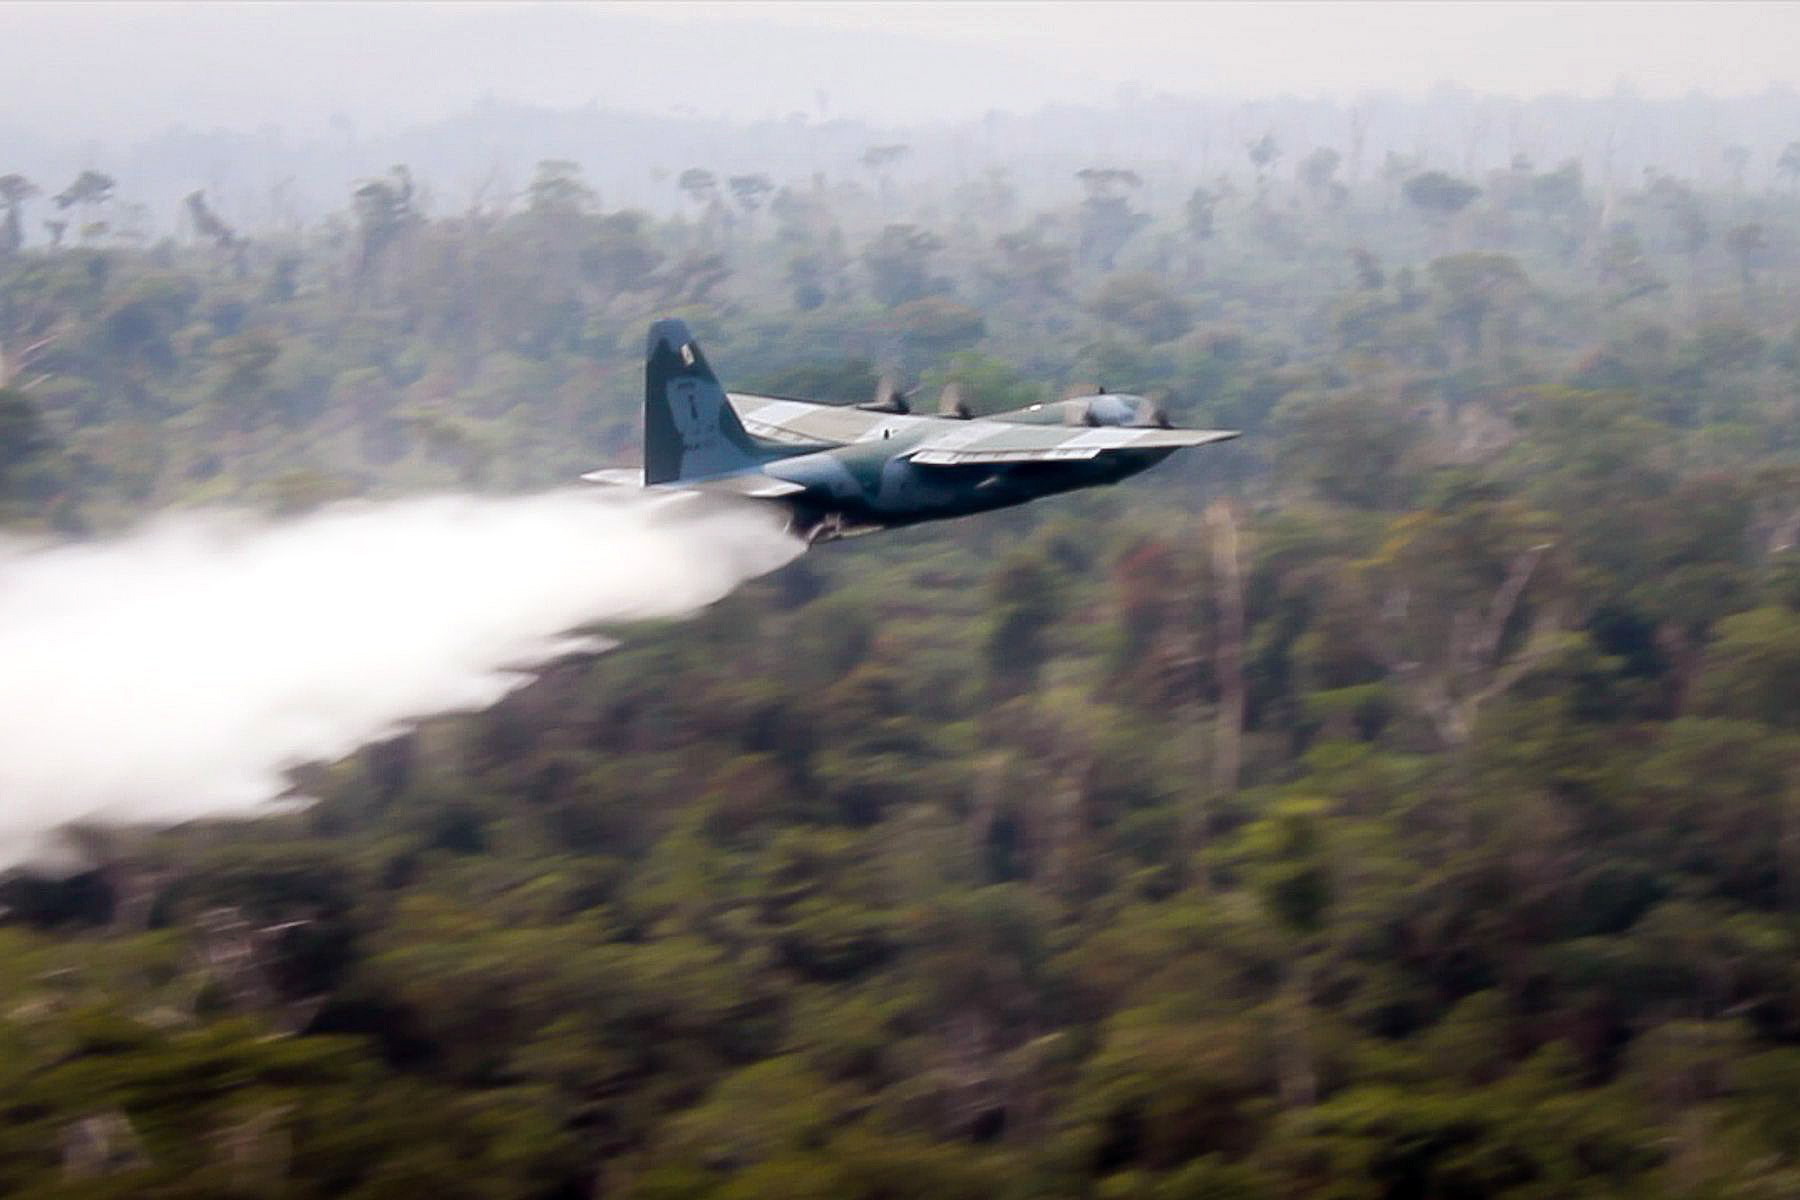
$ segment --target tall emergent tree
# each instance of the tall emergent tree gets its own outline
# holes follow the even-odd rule
[[[1082,263],[1091,263],[1106,271],[1112,270],[1117,255],[1136,232],[1150,222],[1148,215],[1131,208],[1129,193],[1142,187],[1142,178],[1134,170],[1112,167],[1088,167],[1077,172],[1077,177],[1087,194],[1080,211],[1080,235],[1077,253]]]
[[[39,194],[40,189],[21,174],[10,173],[0,176],[0,205],[4,205],[6,214],[4,227],[0,232],[0,254],[16,253],[22,246],[24,240],[23,207],[26,201]]]
[[[1407,201],[1430,219],[1440,222],[1446,222],[1467,207],[1480,193],[1480,188],[1445,172],[1435,170],[1417,174],[1406,180],[1402,190]]]
[[[78,206],[83,218],[77,229],[81,241],[89,241],[106,233],[106,224],[98,218],[98,211],[112,199],[116,183],[110,175],[91,169],[84,169],[64,190],[51,198],[60,211]]]

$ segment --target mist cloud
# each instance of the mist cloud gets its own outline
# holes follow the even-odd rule
[[[794,557],[801,547],[758,512],[684,512],[681,500],[657,502],[590,492],[557,492],[521,498],[437,497],[339,507],[279,524],[220,513],[164,516],[127,538],[103,543],[51,545],[0,541],[0,864],[41,851],[54,828],[73,820],[165,824],[201,816],[255,813],[285,790],[284,768],[338,756],[430,713],[486,707],[530,676],[520,673],[582,645],[566,633],[586,623],[684,615]]]

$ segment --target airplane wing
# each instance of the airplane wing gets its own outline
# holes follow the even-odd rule
[[[870,411],[865,409],[825,405],[796,400],[745,393],[730,393],[729,399],[745,429],[753,436],[782,444],[823,446],[844,444],[881,437],[884,430],[893,433],[925,423],[938,423],[936,418]]]
[[[1025,425],[979,420],[964,423],[924,442],[903,456],[921,467],[1026,462],[1086,460],[1117,451],[1169,449],[1201,445],[1238,437],[1238,431],[1146,428],[1111,426],[1100,427]]]

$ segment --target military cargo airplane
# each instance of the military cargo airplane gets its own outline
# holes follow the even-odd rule
[[[645,378],[643,468],[596,471],[582,477],[590,482],[722,495],[778,504],[787,510],[790,531],[812,543],[1021,504],[1039,497],[1121,480],[1159,463],[1177,449],[1235,438],[1236,431],[1171,428],[1166,417],[1142,396],[1098,392],[975,418],[953,388],[946,389],[937,415],[913,414],[906,396],[884,383],[874,401],[860,406],[829,406],[785,397],[724,391],[683,321],[662,319],[649,330]]]

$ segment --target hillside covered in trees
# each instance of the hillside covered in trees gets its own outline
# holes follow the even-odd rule
[[[155,510],[230,504],[298,514],[346,497],[539,489],[636,458],[643,327],[656,315],[686,318],[729,385],[859,403],[886,371],[994,412],[1092,382],[1155,394],[1177,421],[1245,432],[1110,491],[819,549],[687,622],[624,629],[615,652],[565,661],[484,714],[427,719],[407,735],[297,773],[312,806],[251,822],[79,833],[94,868],[61,877],[17,871],[0,888],[0,1194],[19,1196],[935,1200],[1794,1196],[1800,1183],[1800,142],[1782,154],[1773,186],[1711,185],[1656,170],[1616,187],[1579,159],[1476,171],[1396,153],[1351,175],[1346,144],[1287,144],[1271,130],[1177,193],[1128,160],[1083,167],[1048,204],[1022,202],[1005,162],[920,180],[902,142],[869,145],[856,172],[780,178],[692,164],[670,178],[678,216],[606,207],[577,162],[545,160],[523,191],[440,212],[405,166],[362,181],[323,222],[240,230],[195,190],[172,237],[133,217],[129,177],[0,178],[0,516],[11,533],[101,538]]]

